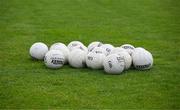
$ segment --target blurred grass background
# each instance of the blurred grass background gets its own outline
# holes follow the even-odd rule
[[[67,108],[84,109],[101,109],[105,108],[114,109],[180,109],[180,82],[179,66],[180,58],[180,13],[180,0],[1,0],[0,3],[0,109],[43,109],[47,108],[52,109],[63,109]],[[66,44],[74,40],[78,40],[82,42],[86,45],[93,41],[100,41],[104,43],[110,43],[115,46],[119,46],[125,43],[130,43],[137,47],[141,46],[152,52],[154,59],[154,67],[148,71],[138,71],[133,69],[126,71],[121,75],[105,75],[103,70],[75,69],[67,65],[58,70],[53,70],[47,69],[41,61],[32,61],[28,52],[31,45],[35,42],[41,41],[45,43],[49,46],[56,42],[62,42]]]

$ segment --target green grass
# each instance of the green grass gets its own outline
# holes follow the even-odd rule
[[[105,108],[114,109],[180,109],[180,72],[179,66],[180,64],[180,6],[180,0],[0,0],[0,109],[43,109],[47,108],[52,109],[63,109],[67,108],[86,109],[84,108],[101,109]],[[148,71],[138,71],[133,69],[126,71],[121,75],[108,75],[104,74],[103,70],[75,69],[67,65],[58,70],[47,69],[41,61],[32,61],[28,52],[31,45],[35,42],[40,41],[45,42],[49,46],[56,42],[62,42],[66,44],[73,40],[80,40],[86,45],[93,41],[101,41],[104,43],[110,43],[115,46],[119,46],[125,43],[131,43],[137,47],[140,46],[144,47],[152,53],[154,57],[154,65],[152,69]]]

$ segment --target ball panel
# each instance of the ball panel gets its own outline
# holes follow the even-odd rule
[[[105,44],[100,47],[105,49],[105,54],[106,56],[109,55],[114,48],[114,46],[110,44]]]
[[[65,63],[66,65],[68,61],[69,51],[69,50],[65,44],[61,43],[57,43],[53,44],[50,48],[50,50],[58,50],[62,52],[65,58]]]
[[[94,53],[100,54],[104,54],[105,55],[106,54],[106,50],[104,48],[100,47],[96,47],[91,51]]]
[[[85,67],[86,61],[85,63],[86,57],[86,52],[85,52],[80,49],[76,49],[71,51],[68,59],[69,61],[69,63],[72,67],[79,68]]]
[[[73,41],[69,43],[68,46],[67,46],[70,51],[72,51],[73,47],[80,46],[84,46],[84,44],[79,41]]]
[[[102,69],[103,67],[103,63],[105,56],[104,54],[99,54],[91,52],[89,53],[88,54],[86,58],[86,63],[89,68],[96,69]]]
[[[125,44],[121,46],[119,46],[125,49],[131,56],[135,48],[133,45],[129,44]]]
[[[119,74],[123,72],[125,66],[124,61],[124,59],[118,55],[116,54],[112,54],[108,56],[107,56],[104,61],[103,64],[105,72],[106,72],[110,74]]]
[[[152,68],[153,64],[153,58],[151,53],[144,49],[135,49],[135,50],[132,55],[133,63],[134,67],[139,70],[146,70]]]
[[[132,63],[132,58],[129,54],[129,53],[125,51],[122,51],[117,53],[120,57],[124,58],[125,66],[125,70],[127,70],[131,67]]]
[[[41,42],[36,42],[38,43],[34,43],[31,47],[29,51],[31,57],[39,60],[43,60],[45,55],[48,51],[48,49],[47,45]]]
[[[88,51],[91,52],[95,47],[99,47],[103,45],[101,42],[97,41],[93,42],[88,45]]]
[[[61,52],[57,50],[51,50],[48,52],[47,53],[45,56],[44,61],[45,65],[49,68],[53,68],[54,69],[59,68],[63,66],[65,62],[65,58],[62,52]]]

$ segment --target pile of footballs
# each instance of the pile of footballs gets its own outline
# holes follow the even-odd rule
[[[34,43],[31,47],[29,52],[32,58],[40,60],[44,60],[45,65],[49,68],[53,69],[57,69],[63,67],[64,64],[68,64],[73,67],[76,68],[80,68],[87,67],[93,69],[104,69],[105,72],[111,74],[120,74],[124,71],[129,69],[133,65],[135,69],[142,70],[146,70],[151,68],[153,64],[153,58],[151,53],[145,49],[141,47],[136,48],[132,45],[128,44],[121,45],[123,46],[115,47],[110,44],[104,44],[98,41],[93,42],[88,45],[88,47],[87,47],[82,43],[79,41],[72,41],[66,46],[65,44],[61,43],[56,43],[54,44],[48,49],[47,45],[41,42]]]

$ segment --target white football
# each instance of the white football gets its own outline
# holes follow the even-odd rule
[[[103,63],[105,56],[104,54],[100,54],[91,52],[90,51],[86,57],[86,63],[87,67],[91,68],[92,69],[102,69],[103,67]]]
[[[86,52],[81,50],[82,49],[75,49],[70,52],[68,60],[70,65],[75,68],[81,68],[85,66],[86,64],[86,55],[87,53]]]
[[[100,47],[103,48],[104,48],[106,52],[105,54],[106,56],[109,55],[114,48],[114,46],[110,44],[104,44]]]
[[[129,44],[125,44],[120,47],[124,48],[131,56],[135,48],[133,45]]]
[[[134,49],[134,51],[132,55],[133,63],[134,67],[139,70],[145,70],[150,69],[153,65],[153,57],[151,53],[146,50],[142,48],[136,48],[138,49]]]
[[[51,50],[47,52],[44,58],[44,62],[47,67],[50,68],[55,69],[59,68],[63,66],[65,62],[65,58],[62,52],[58,50]]]
[[[55,44],[51,45],[50,50],[58,50],[62,52],[65,58],[65,64],[68,62],[69,50],[65,44],[61,43],[53,43]]]
[[[38,59],[39,60],[43,60],[45,55],[48,51],[48,49],[47,45],[41,42],[36,42],[38,43],[34,43],[31,47],[29,51],[30,54],[32,58]]]
[[[106,50],[104,48],[100,47],[96,47],[90,52],[102,54],[106,55]]]
[[[103,45],[102,43],[98,41],[95,41],[91,43],[88,45],[88,51],[91,52],[95,47],[99,47]]]
[[[69,43],[68,46],[67,46],[70,51],[72,51],[73,47],[80,46],[84,46],[84,44],[79,41],[73,41]]]
[[[122,51],[117,53],[120,57],[124,58],[125,66],[125,70],[127,70],[131,67],[132,63],[132,58],[127,51]]]
[[[123,48],[119,47],[117,47],[113,49],[110,54],[114,54],[124,51],[128,52]]]
[[[118,74],[122,73],[125,67],[124,58],[121,57],[117,54],[110,54],[112,55],[108,55],[104,60],[103,64],[105,72],[109,73],[110,74]]]

